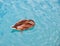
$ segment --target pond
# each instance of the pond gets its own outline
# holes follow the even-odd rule
[[[0,46],[60,46],[60,5],[59,0],[0,0]],[[15,30],[11,28],[12,26],[13,25],[20,20],[24,20],[22,19],[30,19],[34,20],[35,24],[36,25],[32,28],[24,31],[23,32]]]

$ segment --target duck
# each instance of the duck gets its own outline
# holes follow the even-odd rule
[[[13,25],[12,28],[18,30],[23,31],[33,27],[35,24],[36,23],[32,20],[30,20],[24,19],[26,20],[21,20],[17,22],[15,22],[17,23]]]

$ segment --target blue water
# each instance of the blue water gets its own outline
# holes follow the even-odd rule
[[[0,46],[60,46],[60,0],[0,0]],[[24,19],[31,19],[35,21],[35,27],[34,27],[31,29],[27,30],[22,33],[20,31],[14,30],[10,27],[18,21]]]

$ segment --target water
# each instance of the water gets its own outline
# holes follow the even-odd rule
[[[60,33],[59,35],[60,31],[60,1],[58,0],[0,0],[0,46],[60,46]],[[14,30],[10,27],[18,21],[24,19],[31,19],[35,21],[35,27],[34,27],[31,29],[27,30],[23,32],[22,33],[16,30]]]

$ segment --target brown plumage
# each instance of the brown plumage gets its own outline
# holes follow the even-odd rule
[[[26,30],[34,26],[35,24],[36,23],[32,20],[22,20],[18,22],[13,26],[11,27],[17,30],[22,30],[20,31]]]

